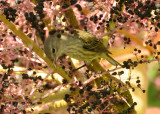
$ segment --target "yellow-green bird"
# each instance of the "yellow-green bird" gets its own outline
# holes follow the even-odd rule
[[[73,58],[87,62],[91,62],[93,60],[98,58],[102,58],[107,59],[107,61],[111,63],[111,64],[116,66],[121,65],[121,64],[114,60],[109,54],[111,54],[105,47],[102,42],[101,42],[93,35],[85,31],[79,30],[76,29],[74,33],[73,34],[61,33],[55,33],[54,35],[50,35],[46,40],[44,44],[44,49],[45,53],[48,58],[56,63],[58,57],[64,54],[69,56],[72,58]]]

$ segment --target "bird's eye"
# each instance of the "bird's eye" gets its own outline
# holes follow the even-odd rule
[[[52,53],[55,53],[55,49],[53,47],[52,49]]]
[[[61,34],[57,34],[57,38],[61,38]]]

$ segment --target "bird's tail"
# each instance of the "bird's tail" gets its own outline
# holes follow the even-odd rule
[[[123,66],[115,60],[110,56],[107,54],[106,54],[104,58],[104,59],[108,59],[106,60],[112,64],[112,65],[116,66],[120,65],[118,66]]]

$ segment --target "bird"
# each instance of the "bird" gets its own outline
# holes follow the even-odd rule
[[[121,65],[121,64],[112,58],[109,54],[111,54],[111,52],[104,46],[102,42],[97,39],[94,35],[85,31],[77,29],[75,29],[73,33],[65,33],[67,32],[61,33],[56,33],[52,35],[49,36],[46,40],[44,44],[44,51],[47,57],[56,64],[57,59],[62,55],[64,54],[70,57],[81,61],[90,62],[95,59],[102,58],[106,59],[108,62],[115,66]]]

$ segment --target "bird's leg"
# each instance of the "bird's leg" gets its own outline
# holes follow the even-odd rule
[[[77,68],[72,70],[74,72],[86,66],[88,64],[85,64]]]
[[[89,61],[85,61],[85,64],[79,67],[80,68],[73,69],[73,73],[74,72],[86,66],[88,66],[92,63]]]

